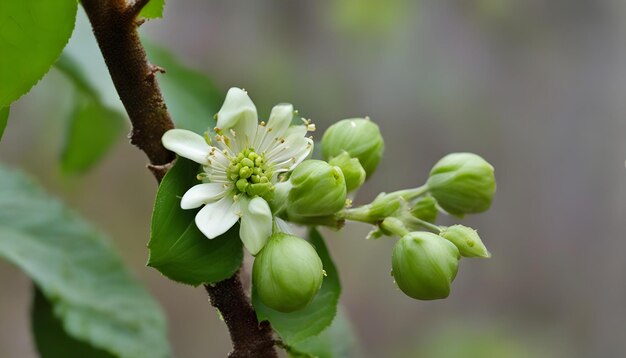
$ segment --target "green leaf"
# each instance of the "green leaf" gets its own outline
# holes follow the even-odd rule
[[[74,111],[70,120],[69,127],[61,157],[61,166],[63,171],[69,173],[77,173],[84,172],[89,169],[99,161],[109,150],[120,136],[123,129],[125,119],[119,112],[106,108],[98,101],[79,98],[76,102]]]
[[[0,1],[0,55],[0,108],[6,107],[21,96],[29,91],[32,86],[42,78],[59,56],[67,43],[73,31],[77,9],[77,0],[51,0],[7,1]]]
[[[77,91],[87,96],[98,97],[98,92],[89,81],[81,68],[81,65],[65,51],[61,55],[55,64],[55,68],[62,72],[72,83]]]
[[[152,219],[150,241],[148,245],[150,252],[148,265],[155,268],[169,278],[175,281],[196,286],[200,284],[219,282],[232,276],[241,265],[243,258],[243,251],[242,244],[239,238],[237,225],[226,233],[214,239],[209,239],[200,232],[196,225],[194,220],[197,210],[184,210],[180,208],[180,199],[187,190],[194,185],[199,183],[196,177],[199,165],[189,160],[179,157],[163,179],[157,193]]]
[[[147,5],[144,6],[139,15],[141,17],[149,19],[162,18],[163,16],[163,11],[165,3],[165,0],[150,0]]]
[[[10,107],[0,108],[0,140],[2,137],[8,121],[10,111]]]
[[[105,106],[99,97],[98,93],[91,85],[82,72],[79,65],[69,55],[63,54],[55,66],[58,69],[70,79],[76,90],[74,108],[68,124],[68,129],[61,156],[61,166],[63,171],[67,173],[82,173],[93,167],[112,147],[121,135],[125,121],[125,116],[119,112]]]
[[[150,44],[144,40],[144,44],[151,62],[165,69],[166,73],[159,77],[159,84],[166,102],[177,128],[187,129],[200,134],[215,127],[216,122],[213,116],[218,112],[223,100],[224,96],[203,73],[190,69],[178,61],[175,56],[163,49]]]
[[[54,314],[54,309],[51,303],[46,298],[40,290],[35,287],[31,313],[32,328],[36,344],[41,358],[81,358],[85,357],[94,358],[113,358],[115,357],[105,351],[98,349],[85,342],[77,340],[67,335],[60,320]]]
[[[65,331],[69,336],[120,357],[169,357],[165,319],[159,306],[142,286],[129,274],[120,258],[102,235],[38,187],[23,174],[0,167],[0,256],[23,270],[34,282],[52,304],[54,316],[60,320]]]
[[[339,309],[336,316],[331,325],[318,335],[307,339],[296,344],[292,347],[293,353],[288,354],[292,358],[299,358],[304,356],[308,356],[320,358],[337,358],[350,357],[355,355],[356,339],[352,327],[343,310]]]
[[[322,237],[316,229],[312,229],[309,234],[310,242],[316,249],[327,275],[324,279],[321,289],[310,304],[302,310],[290,313],[282,313],[263,305],[253,287],[252,299],[259,321],[268,320],[286,344],[293,345],[318,334],[331,324],[336,313],[341,289],[337,271]]]

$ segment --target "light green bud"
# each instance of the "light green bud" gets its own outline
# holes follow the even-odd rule
[[[468,153],[453,153],[442,158],[431,170],[427,185],[431,194],[442,208],[451,214],[458,216],[486,211],[490,206],[496,189],[496,185],[493,166],[476,154]]]
[[[339,167],[342,171],[345,179],[347,191],[350,192],[354,190],[359,188],[364,182],[366,178],[366,173],[362,166],[357,158],[352,158],[348,153],[344,151],[339,155],[333,158],[328,162],[330,165]]]
[[[364,169],[368,178],[373,173],[381,159],[384,149],[384,142],[377,125],[368,118],[354,118],[352,119],[345,119],[338,122],[329,127],[322,137],[322,151],[323,157],[327,160],[340,155],[344,151],[348,152],[351,157],[357,158]]]
[[[286,208],[288,204],[288,195],[292,187],[291,181],[283,181],[285,182],[280,182],[274,185],[275,189],[274,194],[268,202],[272,212],[278,215],[282,214]]]
[[[271,236],[265,246],[256,257],[253,266],[252,278],[254,287],[261,301],[270,308],[282,312],[292,312],[306,307],[321,287],[324,272],[321,260],[312,245],[303,239],[298,237],[282,233],[276,233]]]
[[[461,255],[465,257],[472,257],[489,258],[491,255],[486,248],[475,229],[461,225],[454,225],[444,229],[439,235],[453,243],[458,249]]]
[[[382,233],[388,236],[394,236],[403,237],[409,233],[403,222],[399,219],[394,217],[387,217],[378,225]]]
[[[332,166],[325,162],[320,160],[306,160],[297,166],[291,175],[290,181],[293,186],[289,192],[288,199],[287,212],[289,216],[298,216],[302,217],[331,215],[344,208],[346,199],[346,187],[344,177],[340,168]]]
[[[426,232],[412,232],[406,235],[395,244],[392,255],[392,274],[398,287],[407,295],[415,299],[426,300],[443,299],[449,295],[451,284],[457,274],[460,255],[455,245],[437,235]]]
[[[393,215],[399,209],[402,204],[402,199],[392,195],[381,193],[375,199],[369,206],[368,215],[373,219],[378,220],[382,220],[388,217]]]
[[[425,196],[420,198],[411,209],[411,215],[426,222],[433,223],[437,220],[438,212],[436,205],[436,200],[431,196]]]

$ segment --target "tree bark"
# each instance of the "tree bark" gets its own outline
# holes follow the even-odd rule
[[[245,293],[238,273],[232,278],[214,285],[204,285],[209,295],[211,303],[221,312],[223,318],[229,329],[231,339],[234,345],[234,350],[230,353],[229,357],[234,358],[244,358],[248,357],[269,358],[278,357],[274,345],[272,329],[267,321],[258,324],[255,311],[250,304]]]

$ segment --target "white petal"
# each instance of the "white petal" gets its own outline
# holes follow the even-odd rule
[[[275,152],[271,155],[269,159],[274,168],[275,173],[282,172],[291,170],[309,156],[313,149],[313,142],[310,138],[291,136],[285,140],[285,142],[277,146]]]
[[[292,104],[279,104],[273,107],[267,124],[267,127],[275,137],[282,135],[289,127],[292,121],[293,117],[294,110]]]
[[[212,239],[226,232],[238,221],[239,217],[236,212],[239,210],[239,203],[233,201],[233,197],[226,196],[218,201],[205,205],[198,213],[195,218],[195,223],[202,233],[210,239]]]
[[[181,200],[181,209],[193,209],[201,206],[201,205],[216,201],[224,195],[226,191],[226,189],[222,183],[205,183],[192,186],[183,196]]]
[[[165,147],[170,150],[181,156],[203,165],[208,165],[208,155],[211,149],[203,137],[191,131],[182,129],[171,129],[164,134],[162,138],[162,142]]]
[[[303,125],[293,125],[295,126],[290,126],[287,130],[284,136],[286,139],[292,136],[299,137],[305,137],[308,131],[307,127]]]
[[[233,87],[228,92],[222,106],[217,115],[217,127],[226,133],[232,129],[236,134],[236,141],[240,144],[240,148],[247,146],[253,142],[258,122],[257,110],[254,104],[245,91],[241,89]]]
[[[230,163],[230,161],[226,156],[220,149],[216,148],[209,153],[209,158],[211,162],[211,166],[217,168],[215,169],[225,170],[227,169]]]
[[[240,237],[245,247],[252,255],[256,255],[265,245],[272,232],[272,214],[268,204],[262,197],[255,197],[249,201],[242,198],[241,208],[242,214],[240,230]]]

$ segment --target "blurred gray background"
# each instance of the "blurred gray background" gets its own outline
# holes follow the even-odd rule
[[[471,151],[480,154],[495,166],[498,189],[491,211],[464,219],[462,223],[477,228],[493,256],[490,260],[463,260],[449,299],[427,303],[411,300],[395,288],[389,273],[393,239],[364,241],[368,226],[353,224],[338,233],[325,232],[343,283],[342,304],[355,329],[365,357],[616,357],[626,355],[626,118],[626,2],[615,0],[484,0],[462,1],[359,0],[300,1],[286,0],[232,1],[168,1],[164,19],[145,23],[141,33],[175,52],[185,63],[208,74],[224,90],[231,86],[245,87],[265,117],[274,103],[289,102],[318,125],[317,139],[335,121],[348,117],[369,115],[378,124],[387,142],[384,160],[360,193],[356,203],[370,201],[377,193],[421,185],[434,162],[450,151]],[[121,137],[113,152],[96,168],[83,177],[62,176],[57,163],[72,91],[63,77],[53,70],[35,89],[16,104],[0,147],[0,161],[28,172],[114,239],[126,262],[163,305],[169,319],[171,340],[177,357],[225,356],[230,347],[227,331],[202,290],[173,283],[146,266],[150,213],[157,184],[145,167],[146,157]],[[29,280],[15,268],[0,261],[0,357],[34,357],[28,315],[31,292]],[[101,85],[111,106],[120,106],[82,11],[69,50]]]

